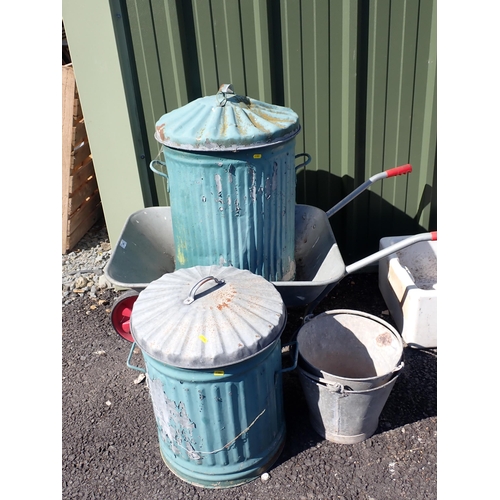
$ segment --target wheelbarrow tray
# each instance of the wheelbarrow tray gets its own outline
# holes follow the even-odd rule
[[[145,288],[153,281],[168,273],[175,271],[175,248],[170,207],[152,207],[137,211],[128,218],[104,272],[107,279],[115,286],[139,291]],[[296,276],[294,281],[282,281],[272,282],[281,294],[286,307],[306,306],[319,297],[324,290],[344,277],[346,269],[328,219],[323,211],[313,206],[297,204],[295,210],[295,246]]]
[[[121,288],[134,289],[139,291],[145,288],[153,281],[168,273],[175,272],[175,250],[170,207],[153,207],[140,210],[130,215],[126,222],[108,263],[104,270],[105,277],[114,285]]]

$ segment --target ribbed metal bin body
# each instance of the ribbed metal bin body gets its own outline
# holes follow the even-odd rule
[[[180,478],[194,485],[212,488],[226,488],[247,482],[259,476],[274,463],[283,449],[285,438],[285,425],[283,407],[281,361],[281,341],[278,339],[256,355],[233,365],[215,370],[191,370],[174,367],[157,361],[143,352],[151,397],[157,424],[160,450],[166,465]]]
[[[165,163],[155,159],[150,164],[151,169],[167,179],[176,247],[176,269],[208,265],[232,266],[249,271],[270,281],[289,281],[295,278],[294,252],[295,248],[295,139],[300,130],[298,115],[290,108],[267,103],[235,94],[231,84],[223,84],[215,95],[199,98],[160,117],[155,126],[155,137],[162,146]],[[163,172],[156,169],[155,165],[162,165]]]
[[[295,164],[295,137],[281,144],[236,152],[189,152],[162,146],[168,172],[177,269],[201,265],[215,265],[232,266],[250,271],[270,281],[291,281],[295,275],[294,249],[295,245],[295,195],[296,187]]]

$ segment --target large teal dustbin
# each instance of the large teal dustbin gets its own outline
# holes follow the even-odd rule
[[[168,179],[176,256],[176,269],[204,265],[232,266],[248,270],[271,281],[289,281],[295,277],[295,201],[296,187],[295,138],[300,130],[298,115],[289,108],[269,104],[234,94],[231,87],[226,85],[215,95],[200,98],[162,116],[156,124],[155,138],[161,143],[165,162],[158,160],[151,161],[151,169]]]
[[[131,329],[134,341],[142,350],[158,432],[160,451],[164,461],[173,473],[191,484],[211,488],[224,488],[242,484],[258,477],[275,462],[282,450],[285,439],[282,386],[282,372],[293,368],[282,369],[280,337],[286,322],[286,309],[280,295],[271,283],[250,272],[232,267],[198,266],[178,270],[152,282],[140,294],[134,305],[131,320]],[[130,363],[133,347],[127,366],[140,369]]]

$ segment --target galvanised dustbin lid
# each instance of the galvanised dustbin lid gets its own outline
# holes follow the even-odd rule
[[[200,151],[220,151],[227,150],[234,151],[257,148],[287,141],[300,132],[299,117],[291,108],[271,104],[235,94],[231,84],[223,84],[216,95],[199,98],[162,116],[157,122],[155,136],[156,140],[162,144],[176,149]]]
[[[146,287],[135,302],[131,318],[131,330],[134,340],[141,349],[157,361],[176,367],[190,369],[211,369],[235,364],[260,352],[280,337],[286,322],[286,308],[279,293],[273,285],[262,277],[234,267],[212,266],[195,266],[166,274]]]

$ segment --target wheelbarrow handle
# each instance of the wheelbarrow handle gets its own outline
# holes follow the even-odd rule
[[[386,177],[390,177],[404,174],[413,172],[412,171],[412,166],[408,164],[400,166],[385,171]]]
[[[360,194],[368,188],[374,183],[381,180],[399,175],[406,174],[412,172],[412,167],[409,163],[404,165],[387,170],[374,175],[367,180],[328,211],[326,213],[327,217],[329,218],[338,211]]]
[[[437,241],[437,231],[432,231],[434,232],[422,233],[408,237],[375,253],[350,265],[346,266],[345,271],[345,275],[351,274],[356,271],[367,266],[368,265],[378,261],[383,258],[402,249],[419,242],[426,241]]]

